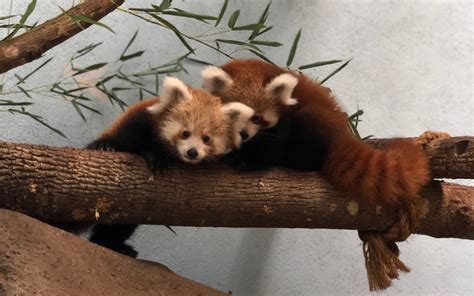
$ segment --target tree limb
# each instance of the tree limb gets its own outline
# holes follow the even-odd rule
[[[392,210],[357,202],[336,192],[315,172],[304,172],[281,169],[275,169],[265,172],[239,173],[220,165],[178,166],[168,172],[153,177],[140,157],[124,153],[116,153],[0,142],[0,207],[15,210],[48,222],[87,222],[152,224],[223,227],[281,227],[383,230],[395,221],[396,213]],[[450,237],[474,239],[474,188],[441,182],[433,182],[423,192],[419,208],[421,220],[417,233],[438,237]],[[466,173],[466,167],[472,167],[473,157],[466,158],[469,163],[459,163],[456,158],[472,154],[474,137],[450,138],[428,148],[434,176],[452,175],[472,177],[472,171]],[[459,141],[468,141],[463,153],[457,155],[452,151]],[[453,166],[438,166],[437,158],[442,158]]]
[[[204,295],[209,296],[224,296],[229,294],[216,290],[180,276],[173,272],[165,266],[154,262],[133,259],[86,241],[76,236],[45,224],[39,221],[18,213],[0,209],[0,295],[129,295],[138,296],[159,295],[192,296]]]
[[[433,178],[451,178],[474,179],[474,137],[453,137],[446,140],[440,141],[434,141],[424,149],[429,158],[431,172]],[[378,148],[382,148],[395,139],[374,139],[367,142]]]
[[[80,4],[72,8],[66,12],[44,23],[28,32],[6,41],[0,43],[0,73],[4,73],[12,69],[41,57],[43,53],[78,33],[92,24],[82,22],[80,27],[70,16],[77,15],[82,15],[96,21],[100,19],[117,8],[125,0],[85,0]]]

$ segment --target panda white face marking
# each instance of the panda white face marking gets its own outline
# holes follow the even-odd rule
[[[222,105],[219,98],[199,89],[191,89],[176,78],[168,78],[164,80],[163,92],[160,102],[147,108],[150,113],[162,116],[159,129],[160,137],[171,147],[177,157],[186,163],[197,164],[208,158],[224,154],[240,145],[242,141],[240,134],[254,112],[251,108],[241,103],[235,102]]]

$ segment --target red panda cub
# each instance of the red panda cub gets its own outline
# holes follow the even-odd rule
[[[89,144],[86,148],[98,150],[109,150],[134,153],[144,156],[148,160],[153,161],[151,167],[155,169],[171,161],[180,160],[186,163],[195,164],[212,157],[223,154],[240,146],[239,132],[254,113],[252,109],[241,103],[234,102],[223,105],[219,99],[200,89],[194,89],[187,86],[177,78],[168,77],[164,80],[162,96],[139,102],[133,105],[113,123],[111,127],[103,132],[100,138]]]
[[[417,196],[419,190],[428,180],[428,164],[426,156],[413,141],[394,141],[391,146],[384,150],[375,149],[354,137],[347,125],[347,117],[336,101],[327,90],[307,77],[259,60],[234,60],[220,67],[209,66],[202,71],[204,89],[220,97],[223,102],[241,102],[251,107],[255,112],[241,134],[246,141],[239,150],[230,153],[230,161],[238,167],[260,169],[276,165],[299,169],[319,170],[333,186],[355,198],[383,205],[402,205]]]
[[[208,93],[203,90],[189,87],[176,78],[168,77],[164,80],[162,96],[142,101],[133,105],[113,123],[112,127],[103,132],[102,136],[88,145],[87,149],[127,152],[138,154],[144,157],[154,173],[159,169],[163,170],[173,163],[179,161],[191,164],[196,164],[206,160],[223,154],[240,146],[240,132],[254,112],[248,107],[241,103],[234,102],[226,104],[222,104],[220,99]],[[90,241],[132,257],[137,257],[137,252],[125,242],[133,233],[137,226],[133,224],[106,225],[102,224],[96,224],[92,231]]]

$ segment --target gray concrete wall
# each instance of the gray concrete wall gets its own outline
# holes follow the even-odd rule
[[[349,114],[359,107],[365,111],[361,131],[364,135],[373,134],[379,137],[415,136],[428,129],[443,130],[455,135],[473,135],[474,93],[473,30],[474,26],[473,1],[273,1],[269,22],[276,26],[267,38],[286,42],[284,47],[269,50],[269,57],[284,64],[293,37],[300,27],[304,30],[294,65],[324,60],[354,58],[350,65],[327,83],[334,91]],[[162,262],[182,275],[237,295],[368,295],[368,291],[360,240],[353,231],[282,229],[223,229],[176,227],[177,237],[161,226],[142,226],[131,242],[139,248],[142,258]],[[474,245],[472,241],[412,236],[407,243],[401,243],[402,258],[414,271],[404,275],[383,295],[472,295],[474,291]],[[118,56],[135,30],[141,28],[134,49],[148,49],[142,60],[136,60],[134,67],[142,67],[148,62],[155,64],[175,56],[180,43],[171,34],[117,11],[103,21],[115,28],[117,36],[99,28],[91,28],[46,54],[55,58],[40,75],[32,76],[32,82],[40,84],[50,82],[55,78],[73,52],[89,43],[103,41],[105,45],[88,58],[89,63]],[[33,110],[47,118],[49,123],[60,128],[68,135],[67,140],[59,137],[27,118],[0,113],[1,140],[62,146],[69,145],[80,147],[92,139],[120,113],[119,108],[112,108],[107,101],[98,99],[94,105],[105,113],[102,117],[89,114],[85,125],[69,104],[58,98],[38,97]],[[231,1],[229,11],[240,7],[242,20],[256,20],[267,1]],[[218,14],[221,1],[175,1],[178,6],[189,10],[212,14]],[[58,9],[48,1],[39,1],[35,17],[42,20],[58,13]],[[9,72],[0,81],[11,83],[13,74],[29,73],[41,60]],[[190,66],[190,75],[179,75],[185,80],[196,85],[200,83],[197,66]],[[220,64],[226,60],[208,51],[200,51],[200,57]],[[335,68],[329,65],[324,69],[309,71],[310,75],[322,77]],[[10,1],[0,0],[0,15],[7,15]],[[13,1],[14,12],[22,11],[28,1]],[[73,1],[58,0],[53,2],[67,8]],[[143,6],[151,1],[130,1],[130,5]],[[196,27],[182,24],[187,32],[197,32]],[[11,94],[10,99],[24,99],[20,94]]]

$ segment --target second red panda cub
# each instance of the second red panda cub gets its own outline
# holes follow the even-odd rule
[[[226,104],[222,104],[220,99],[200,89],[189,87],[176,78],[169,77],[164,80],[163,92],[160,98],[156,97],[134,104],[122,115],[96,140],[88,145],[87,149],[119,151],[139,154],[145,158],[153,172],[164,169],[170,164],[179,160],[186,163],[195,164],[220,155],[239,147],[241,143],[240,132],[254,112],[248,107],[241,103],[234,102]],[[138,224],[118,224],[114,225],[96,224],[92,231],[90,241],[129,256],[136,257],[137,253],[134,248],[124,242],[133,234]]]
[[[347,117],[331,94],[313,80],[305,76],[262,61],[254,60],[233,60],[219,68],[210,66],[203,70],[204,88],[226,102],[238,101],[250,106],[255,112],[245,129],[243,138],[249,138],[240,150],[233,152],[234,156],[233,162],[240,166],[244,165],[258,169],[278,165],[299,169],[320,170],[332,185],[355,198],[385,205],[406,204],[416,197],[421,187],[427,182],[429,177],[428,162],[423,152],[412,141],[395,141],[385,150],[376,149],[354,137],[347,126]]]

